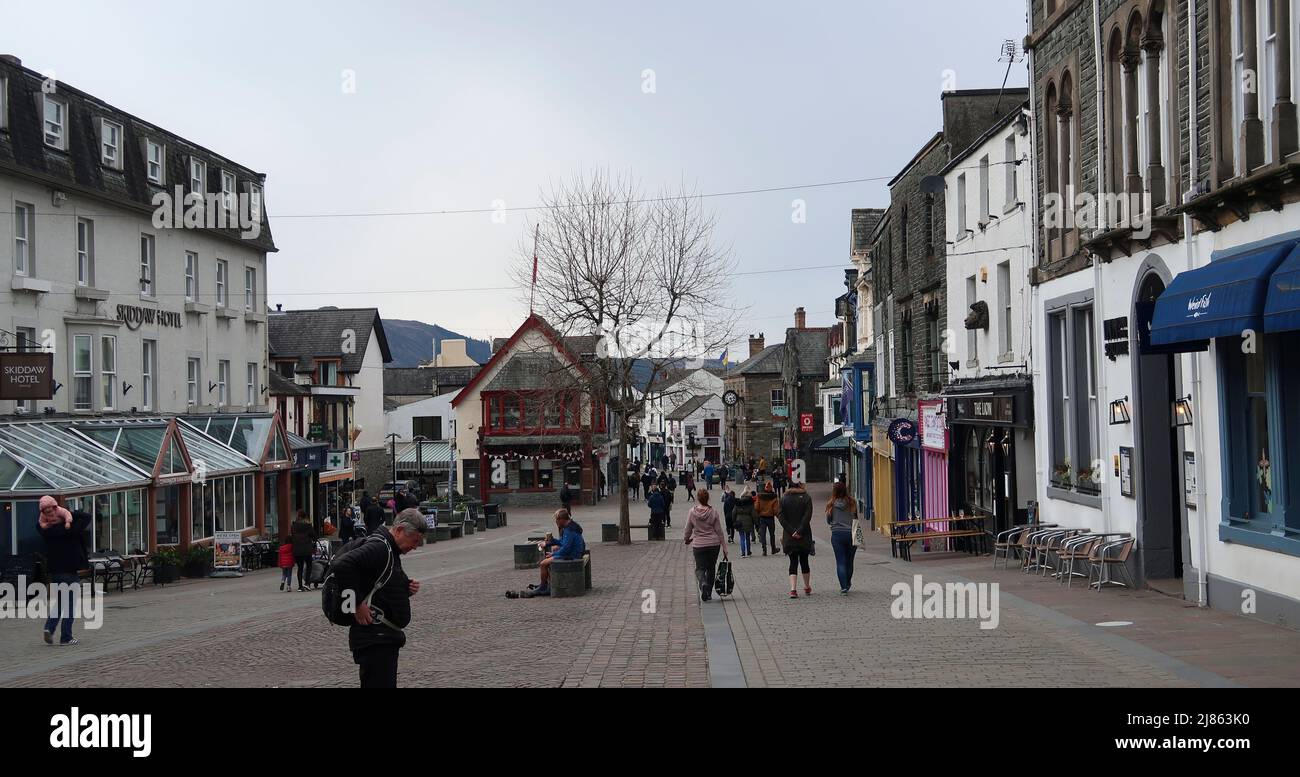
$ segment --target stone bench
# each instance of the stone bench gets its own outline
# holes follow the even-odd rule
[[[572,560],[552,560],[550,567],[550,580],[549,584],[552,598],[585,596],[586,591],[591,589],[591,557],[590,550],[586,550],[582,559]]]
[[[539,567],[542,556],[542,552],[535,543],[517,544],[514,547],[514,569],[534,569]]]

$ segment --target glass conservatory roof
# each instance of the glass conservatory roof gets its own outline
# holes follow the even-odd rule
[[[126,458],[115,454],[95,440],[66,425],[45,423],[0,424],[0,492],[31,492],[68,491],[95,488],[111,489],[146,485],[151,481],[152,461],[147,471]]]
[[[268,438],[274,428],[274,416],[225,415],[187,418],[186,422],[255,461],[261,461],[263,452],[266,448]],[[289,452],[280,436],[276,434],[267,457],[267,461],[285,461],[289,459]]]

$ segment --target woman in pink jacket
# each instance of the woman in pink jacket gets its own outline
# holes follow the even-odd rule
[[[717,511],[709,505],[709,494],[707,490],[701,489],[696,493],[697,503],[689,512],[685,531],[685,543],[692,546],[696,568],[696,575],[700,588],[702,601],[711,601],[715,572],[719,552],[727,559],[727,546],[721,520]]]

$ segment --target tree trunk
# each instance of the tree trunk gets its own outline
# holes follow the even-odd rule
[[[627,478],[630,462],[628,454],[628,434],[629,428],[627,407],[631,404],[625,401],[619,416],[620,463],[619,474],[620,493],[619,498],[619,545],[631,545],[630,526],[630,514],[628,498],[628,485]]]

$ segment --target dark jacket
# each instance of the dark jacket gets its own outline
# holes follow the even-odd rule
[[[314,527],[305,521],[296,521],[291,528],[293,551],[294,555],[299,558],[312,556],[316,548],[314,544],[318,535]]]
[[[92,522],[92,515],[82,511],[71,511],[73,519],[71,528],[66,528],[62,520],[49,528],[37,528],[45,541],[47,569],[50,574],[76,574],[80,571],[89,567],[88,557],[85,546],[85,532]]]
[[[391,627],[377,622],[367,626],[353,624],[349,630],[349,647],[353,652],[378,645],[404,646],[407,638],[401,629],[409,625],[411,614],[409,585],[410,581],[402,569],[401,554],[390,533],[385,531],[372,536],[379,537],[382,541],[367,538],[360,546],[337,557],[331,567],[342,589],[355,591],[357,604],[364,600],[379,580],[384,571],[388,555],[392,555],[392,571],[386,584],[376,592],[371,600],[372,607],[382,611],[386,620],[398,628]]]
[[[363,510],[363,518],[367,534],[373,533],[375,529],[384,524],[385,518],[385,510],[377,502],[373,502]]]
[[[722,500],[724,513],[727,518],[731,518],[733,514],[736,501],[737,498],[734,492],[725,492]]]
[[[558,547],[554,551],[552,557],[557,560],[572,560],[581,559],[586,549],[585,541],[582,528],[576,521],[570,520],[567,526],[562,530]]]
[[[788,554],[794,551],[809,551],[812,547],[812,532],[811,528],[812,500],[803,488],[795,486],[790,488],[781,499],[779,518],[783,531],[782,544],[783,551]],[[797,531],[800,535],[800,539],[796,540],[791,537]]]
[[[743,532],[749,532],[753,530],[754,526],[754,499],[751,495],[746,497],[737,497],[735,501],[734,514],[734,520]]]
[[[647,503],[651,516],[659,515],[663,515],[667,513],[667,504],[663,492],[655,491],[650,493],[647,499]]]
[[[565,508],[569,507],[573,500],[573,494],[566,482],[562,486],[559,493],[559,497],[562,504]]]

